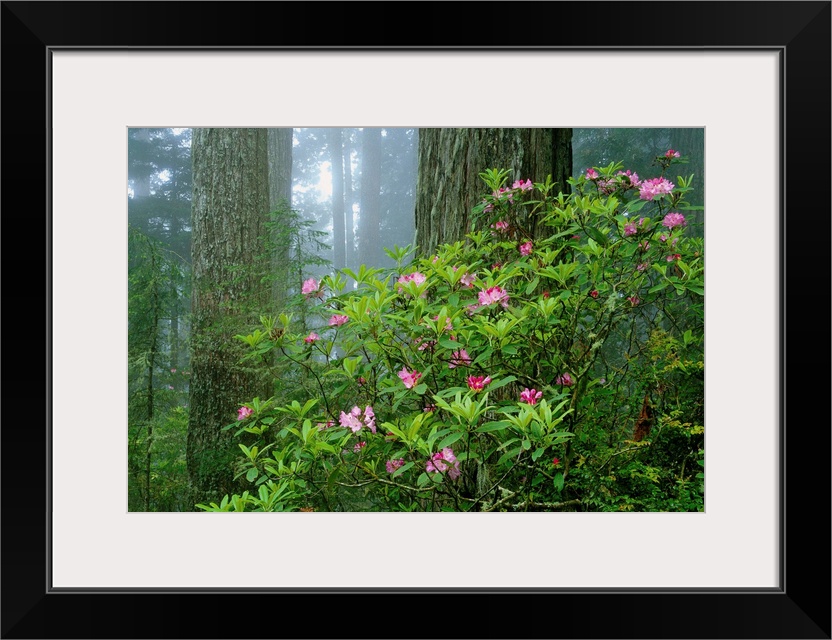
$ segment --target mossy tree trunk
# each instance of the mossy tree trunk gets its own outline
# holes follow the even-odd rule
[[[571,129],[535,128],[421,128],[418,137],[418,163],[415,217],[416,225],[416,240],[421,254],[425,255],[434,251],[439,245],[460,240],[471,230],[471,213],[474,206],[480,203],[488,188],[478,175],[487,169],[507,169],[511,171],[510,184],[518,179],[530,179],[534,182],[543,182],[550,173],[558,190],[568,193],[569,185],[565,182],[571,173]]]
[[[270,263],[266,242],[266,223],[269,204],[268,151],[268,129],[234,128],[199,128],[193,130],[192,151],[193,164],[192,239],[192,317],[190,407],[187,443],[187,466],[192,488],[191,503],[218,499],[239,489],[233,480],[233,463],[239,452],[231,441],[233,430],[221,431],[224,426],[234,422],[240,403],[268,392],[258,373],[240,364],[244,344],[234,335],[248,332],[255,324],[270,294],[262,279]]]

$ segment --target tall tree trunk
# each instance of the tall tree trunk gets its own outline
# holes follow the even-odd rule
[[[381,167],[382,154],[381,145],[381,128],[364,128],[362,135],[361,183],[359,235],[359,261],[370,266],[380,266],[381,258],[384,254],[380,245],[380,203]]]
[[[193,130],[192,266],[193,270],[190,407],[187,443],[187,467],[193,490],[192,502],[214,500],[234,491],[233,464],[236,454],[230,443],[231,433],[221,429],[234,421],[240,403],[268,392],[255,372],[241,365],[242,343],[233,336],[251,329],[269,294],[262,284],[264,258],[266,254],[265,229],[269,201],[267,130],[244,128],[204,128]]]
[[[331,166],[332,184],[333,247],[333,266],[336,271],[346,266],[346,231],[344,213],[344,182],[342,141],[342,133],[340,128],[332,128],[329,133],[329,139]]]
[[[346,266],[353,270],[357,270],[355,245],[354,220],[354,212],[353,208],[354,200],[352,185],[352,160],[350,135],[348,131],[342,140],[343,148],[344,184],[345,220],[346,234],[345,238],[346,248]]]
[[[416,204],[415,208],[416,240],[421,254],[430,254],[441,244],[458,241],[471,231],[471,213],[474,206],[480,203],[487,189],[479,174],[487,169],[510,169],[510,183],[519,179],[543,182],[550,173],[560,190],[568,194],[566,179],[571,175],[571,129],[532,128],[424,128],[418,131],[418,166]]]
[[[292,162],[293,128],[269,128],[268,133],[269,190],[269,211],[273,214],[270,238],[272,246],[271,271],[272,285],[271,295],[275,308],[280,309],[285,301],[290,281],[290,239],[286,230],[292,199]]]

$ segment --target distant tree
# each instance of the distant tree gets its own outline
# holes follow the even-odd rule
[[[257,375],[240,364],[241,345],[234,336],[243,332],[267,306],[270,293],[263,283],[264,258],[267,254],[265,226],[269,207],[268,144],[267,129],[235,128],[202,128],[193,131],[193,233],[192,256],[193,273],[190,408],[187,445],[187,464],[193,491],[192,503],[220,496],[234,487],[229,433],[222,428],[233,422],[241,402],[254,396],[266,397],[270,394]]]
[[[384,255],[379,233],[380,227],[380,198],[382,166],[382,130],[378,128],[363,128],[362,133],[361,166],[362,170],[361,177],[359,234],[359,262],[373,266],[379,265]]]
[[[493,168],[511,170],[510,181],[530,179],[535,182],[542,182],[550,174],[560,190],[569,194],[569,186],[566,181],[572,170],[571,147],[572,129],[532,128],[424,128],[419,130],[417,190],[415,210],[416,240],[421,253],[430,253],[440,244],[461,240],[471,229],[471,214],[474,206],[481,202],[483,183],[479,176],[481,172]]]
[[[333,267],[337,270],[346,267],[346,230],[345,219],[343,155],[341,128],[331,128],[328,133],[330,159],[331,163],[332,185],[333,257]]]

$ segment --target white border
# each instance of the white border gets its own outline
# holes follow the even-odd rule
[[[53,53],[53,451],[53,587],[62,587],[749,587],[778,587],[778,126],[778,61],[776,52],[377,52],[58,52]],[[132,514],[126,513],[126,128],[130,126],[706,126],[707,191],[706,382],[707,510],[704,514]]]

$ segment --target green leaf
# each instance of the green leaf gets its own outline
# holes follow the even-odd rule
[[[564,477],[562,472],[558,472],[553,479],[553,483],[555,490],[559,492],[563,489],[564,483]]]
[[[411,461],[406,463],[402,466],[397,469],[391,476],[391,478],[395,478],[402,474],[414,466],[415,462]]]
[[[437,449],[442,449],[449,446],[454,443],[461,438],[465,434],[461,430],[450,434],[446,437],[437,445]]]
[[[427,391],[427,385],[424,383],[422,383],[418,385],[413,389],[417,394],[422,395]]]
[[[496,431],[500,431],[504,430],[509,427],[509,423],[505,421],[493,421],[485,423],[476,429],[475,431],[479,433],[483,433]]]
[[[588,235],[600,245],[606,247],[608,243],[608,238],[598,229],[594,227],[586,227],[586,231]]]
[[[255,468],[250,468],[246,474],[246,477],[247,481],[251,482],[255,480],[256,479],[258,474],[258,470]]]
[[[539,447],[531,454],[532,461],[537,461],[546,450],[546,448],[544,447]]]

